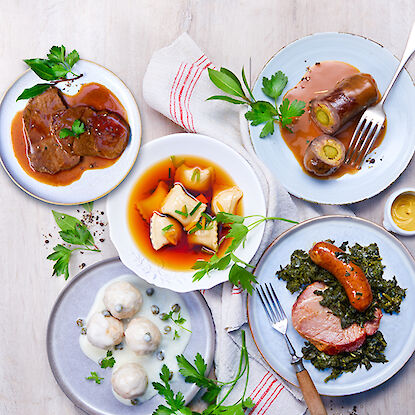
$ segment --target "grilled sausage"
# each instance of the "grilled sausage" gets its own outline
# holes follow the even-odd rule
[[[330,91],[311,100],[309,105],[311,117],[317,126],[326,134],[334,134],[342,128],[347,122],[367,108],[375,103],[379,97],[379,94],[376,83],[372,76],[368,74],[359,73],[342,80]]]
[[[356,309],[361,312],[365,311],[371,303],[373,299],[372,291],[368,281],[360,267],[352,262],[345,262],[338,257],[339,253],[344,253],[344,251],[332,244],[325,242],[319,242],[308,252],[313,262],[325,269],[335,276],[343,287],[352,306]]]

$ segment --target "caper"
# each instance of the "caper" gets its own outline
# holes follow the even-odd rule
[[[81,335],[86,335],[87,334],[87,330],[84,326],[81,330]]]
[[[174,304],[171,308],[172,311],[176,313],[178,313],[181,309],[180,305],[178,304]]]
[[[146,291],[146,295],[148,296],[152,296],[154,293],[154,288],[148,288]]]
[[[84,325],[84,320],[80,318],[76,321],[77,326],[79,327],[83,327]]]
[[[122,342],[114,346],[115,350],[121,350],[125,347],[124,346]]]
[[[159,314],[160,310],[158,306],[157,305],[153,305],[152,304],[151,309],[152,314],[156,315]]]
[[[170,326],[166,326],[165,328],[164,326],[164,333],[166,334],[170,332],[171,331],[171,327]]]
[[[145,333],[143,337],[144,341],[149,342],[152,340],[151,334],[148,332],[146,333]]]
[[[165,320],[167,319],[167,314],[165,313],[161,313],[159,316],[160,319],[164,321]]]
[[[159,351],[156,356],[158,360],[163,361],[165,358],[165,356],[163,352],[161,351]]]
[[[103,310],[102,313],[105,317],[107,317],[111,316],[110,312],[107,310]]]
[[[139,402],[138,399],[133,399],[130,401],[133,406],[138,405]]]
[[[121,304],[116,304],[114,308],[117,313],[120,313],[122,311],[123,307]]]

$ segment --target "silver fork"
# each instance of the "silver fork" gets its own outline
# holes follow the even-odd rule
[[[291,357],[291,363],[295,369],[297,378],[305,400],[311,415],[327,415],[327,413],[323,403],[308,372],[304,367],[302,361],[302,357],[297,356],[296,352],[289,339],[287,333],[288,320],[275,292],[272,284],[264,284],[264,286],[258,285],[256,291],[258,295],[272,327],[277,331],[283,335]]]
[[[383,107],[385,101],[396,80],[409,59],[415,51],[415,24],[414,22],[401,61],[391,81],[379,103],[365,111],[361,117],[352,137],[350,144],[345,157],[345,163],[354,166],[358,165],[359,170],[360,169],[366,157],[370,152],[380,132],[385,121],[386,117]]]

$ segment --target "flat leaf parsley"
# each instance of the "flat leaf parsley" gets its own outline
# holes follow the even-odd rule
[[[220,89],[226,93],[238,98],[222,95],[214,95],[207,100],[221,100],[236,104],[248,104],[251,108],[245,115],[246,119],[254,126],[265,124],[259,136],[263,138],[274,133],[275,127],[275,123],[279,123],[282,127],[291,131],[288,126],[293,122],[295,118],[301,116],[305,111],[305,102],[296,100],[290,102],[286,97],[279,106],[276,102],[281,95],[287,84],[288,80],[287,76],[281,71],[277,72],[269,78],[263,77],[262,82],[263,86],[262,90],[267,97],[273,99],[273,103],[266,101],[257,101],[254,97],[245,76],[244,68],[242,71],[242,76],[243,82],[248,93],[246,94],[241,83],[234,73],[225,68],[221,68],[219,71],[208,68],[210,80]]]

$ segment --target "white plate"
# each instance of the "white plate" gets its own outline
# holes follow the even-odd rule
[[[291,309],[299,293],[291,294],[286,288],[286,283],[275,277],[275,272],[289,263],[292,252],[298,249],[309,250],[316,241],[333,239],[337,245],[348,240],[350,245],[357,243],[364,245],[377,242],[385,269],[385,278],[390,279],[395,276],[400,286],[407,289],[405,298],[402,303],[400,314],[390,315],[385,313],[381,321],[379,328],[388,344],[384,352],[389,363],[374,363],[369,372],[364,368],[358,368],[355,372],[342,374],[339,378],[325,383],[324,379],[330,374],[329,370],[319,371],[306,359],[304,363],[320,394],[332,396],[348,395],[365,391],[381,384],[394,375],[408,361],[415,349],[415,326],[412,319],[415,314],[415,266],[413,258],[401,242],[378,225],[360,218],[339,216],[324,216],[319,218],[308,220],[292,228],[276,239],[260,260],[255,272],[259,283],[272,282],[281,303],[288,317],[288,334],[297,352],[300,353],[305,341],[295,330],[291,321]],[[295,373],[290,364],[290,357],[283,337],[271,328],[257,295],[249,297],[248,306],[249,323],[258,349],[273,369],[292,384],[298,385]]]
[[[230,147],[213,138],[198,134],[181,133],[170,135],[154,140],[142,147],[139,158],[132,172],[107,202],[107,212],[109,220],[111,239],[117,249],[123,263],[133,271],[152,284],[179,292],[186,292],[198,289],[207,289],[227,280],[229,270],[216,271],[196,282],[192,282],[193,271],[174,271],[162,268],[145,257],[138,248],[129,230],[127,214],[127,206],[133,186],[144,172],[159,161],[168,158],[172,155],[195,155],[212,161],[220,166],[228,173],[243,192],[244,215],[248,216],[253,214],[266,215],[266,209],[265,200],[260,182],[249,163],[238,153]],[[246,262],[251,260],[258,248],[265,228],[261,225],[249,232],[244,249],[240,246],[235,254]]]
[[[49,363],[56,380],[63,391],[76,406],[91,415],[151,415],[160,404],[164,404],[164,399],[157,395],[137,406],[126,406],[119,402],[112,393],[110,380],[111,372],[107,369],[100,368],[84,355],[79,344],[79,338],[80,328],[76,325],[76,320],[87,315],[99,289],[114,278],[130,273],[117,257],[101,261],[85,269],[72,279],[58,297],[50,315],[47,332],[47,350]],[[183,354],[188,360],[192,361],[197,353],[201,353],[208,366],[208,372],[212,365],[215,346],[215,331],[210,311],[201,293],[196,293],[180,294],[181,300],[186,306],[191,318],[192,334]],[[175,376],[171,384],[175,392],[179,391],[183,392],[186,402],[190,402],[196,394],[199,389],[196,385],[188,385],[180,375]],[[100,386],[84,379],[94,369],[104,380]]]
[[[381,145],[371,154],[377,161],[373,164],[365,163],[361,171],[356,174],[347,174],[337,179],[322,180],[313,178],[305,174],[295,157],[282,138],[278,127],[274,135],[262,139],[258,137],[263,126],[249,127],[252,141],[258,155],[270,169],[279,182],[293,195],[312,202],[327,204],[344,204],[357,202],[374,196],[392,184],[405,169],[412,157],[415,150],[415,132],[413,126],[413,102],[415,102],[415,90],[414,85],[407,71],[403,71],[391,92],[385,104],[388,123],[385,137]],[[288,76],[289,82],[285,91],[295,86],[306,71],[306,67],[320,61],[331,60],[343,61],[356,66],[359,70],[373,75],[380,91],[384,92],[398,65],[398,60],[386,49],[377,43],[359,36],[341,33],[320,33],[303,38],[290,44],[278,52],[267,64],[259,76],[253,90],[254,96],[261,100],[269,100],[262,91],[262,77],[269,77],[280,69]]]
[[[15,184],[32,196],[45,202],[62,205],[70,205],[79,204],[98,199],[113,190],[128,174],[135,162],[141,144],[141,123],[139,110],[132,94],[123,82],[113,73],[102,66],[86,60],[79,60],[74,67],[74,72],[84,74],[80,79],[73,82],[69,88],[65,84],[65,93],[72,95],[78,92],[83,84],[94,82],[104,85],[116,96],[126,110],[131,130],[130,140],[126,148],[116,163],[104,169],[90,170],[85,171],[80,179],[67,186],[54,186],[42,183],[27,175],[17,160],[14,153],[11,140],[11,123],[16,113],[24,108],[28,101],[24,100],[16,102],[16,99],[24,89],[43,81],[39,79],[33,71],[26,71],[6,92],[0,105],[0,157],[2,165]],[[58,88],[63,84],[57,84]]]

